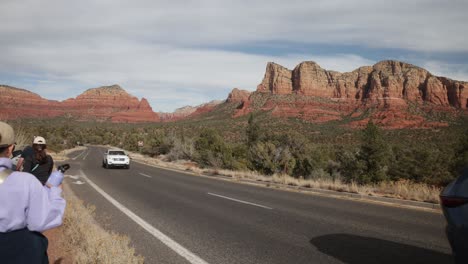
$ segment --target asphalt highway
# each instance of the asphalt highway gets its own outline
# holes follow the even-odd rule
[[[106,169],[101,166],[104,148],[88,147],[88,149],[70,154],[72,168],[68,171],[66,181],[79,198],[96,207],[96,221],[106,229],[129,236],[137,253],[143,255],[147,263],[348,263],[416,263],[435,264],[452,263],[449,246],[444,233],[445,221],[442,214],[438,213],[314,195],[298,193],[237,183],[205,177],[189,175],[179,172],[157,168],[133,162],[130,169]]]

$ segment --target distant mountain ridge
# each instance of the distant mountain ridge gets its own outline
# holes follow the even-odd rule
[[[343,73],[325,70],[313,61],[302,62],[291,71],[280,65],[273,63],[268,63],[263,81],[257,88],[257,92],[265,92],[275,94],[299,94],[307,96],[313,96],[358,101],[371,100],[376,101],[381,100],[386,105],[388,99],[399,99],[418,102],[427,102],[432,104],[466,109],[468,102],[468,83],[435,76],[424,69],[407,63],[389,60],[379,62],[372,66],[361,67],[351,72]]]
[[[357,119],[350,126],[359,126],[371,119],[384,126],[392,128],[436,126],[445,126],[445,123],[427,121],[420,113],[411,113],[408,109],[415,107],[423,111],[445,111],[451,113],[458,110],[468,110],[468,83],[435,76],[424,69],[407,63],[396,61],[381,61],[372,66],[361,67],[351,72],[345,73],[324,70],[317,63],[310,61],[299,63],[292,71],[280,65],[271,62],[267,64],[265,75],[257,90],[250,95],[248,100],[243,100],[234,116],[240,116],[257,110],[270,111],[273,116],[284,117],[294,117],[314,122],[324,122],[340,120],[344,118]],[[365,117],[369,109],[375,109],[370,116]]]
[[[50,118],[62,116],[72,116],[79,120],[90,120],[120,122],[156,122],[160,121],[158,114],[154,112],[145,98],[139,100],[117,85],[106,86],[89,89],[75,98],[68,99],[61,102],[52,100],[47,100],[36,94],[23,89],[15,88],[10,86],[0,85],[0,99],[3,103],[0,107],[0,118],[5,119],[28,118]]]
[[[459,112],[468,113],[468,83],[435,76],[424,69],[407,63],[396,61],[381,61],[372,66],[363,66],[351,72],[343,73],[323,69],[316,62],[304,61],[291,70],[272,62],[268,63],[263,80],[254,92],[234,88],[225,101],[213,101],[196,106],[181,107],[172,113],[155,113],[145,98],[140,99],[129,94],[118,85],[105,86],[89,89],[76,97],[61,101],[48,100],[27,90],[0,84],[0,119],[33,118],[51,118],[61,116],[71,116],[79,120],[90,120],[120,122],[166,122],[196,118],[217,110],[221,105],[233,105],[230,116],[234,118],[256,111],[269,111],[273,117],[298,118],[306,121],[319,123],[349,119],[352,127],[361,126],[371,119],[383,126],[390,128],[412,128],[446,126],[445,121],[428,120],[426,113],[441,112],[456,116]]]
[[[175,121],[184,119],[196,116],[204,113],[209,112],[215,108],[218,105],[224,102],[225,101],[219,100],[211,100],[213,101],[195,106],[185,106],[177,109],[173,112],[171,113],[161,112],[157,113],[161,116],[161,121]]]

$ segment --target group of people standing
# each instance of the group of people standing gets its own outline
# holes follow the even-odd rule
[[[44,137],[35,137],[32,146],[24,150],[20,160],[15,169],[11,157],[16,145],[14,129],[6,123],[0,121],[0,263],[32,263],[49,263],[47,252],[48,240],[41,232],[61,225],[66,204],[62,197],[61,180],[64,174],[54,170],[53,174],[61,177],[57,184],[52,184],[48,179],[52,172],[54,163],[52,157],[46,153],[47,146]]]

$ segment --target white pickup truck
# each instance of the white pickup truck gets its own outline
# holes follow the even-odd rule
[[[130,159],[126,152],[124,150],[118,149],[108,149],[104,154],[102,163],[103,167],[108,168],[106,169],[113,167],[122,167],[128,169],[130,168]]]

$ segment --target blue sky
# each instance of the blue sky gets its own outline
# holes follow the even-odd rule
[[[215,99],[225,99],[230,90],[235,87],[253,91],[262,80],[267,62],[273,61],[291,69],[302,61],[313,60],[326,69],[345,72],[386,59],[395,59],[421,66],[434,74],[468,82],[468,1],[453,0],[449,1],[420,0],[414,1],[362,1],[340,0],[314,1],[310,0],[228,1],[217,0],[181,1],[156,1],[90,0],[74,1],[52,0],[1,0],[0,8],[0,83],[30,90],[48,99],[60,100],[75,97],[87,89],[107,85],[118,84],[135,96],[147,98],[154,110],[169,112],[186,105],[196,105]]]

